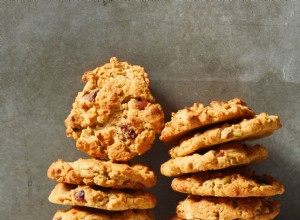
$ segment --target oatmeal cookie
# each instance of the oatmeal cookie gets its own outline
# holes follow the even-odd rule
[[[58,183],[52,191],[49,197],[49,201],[53,203],[60,204],[64,205],[83,206],[100,209],[109,210],[120,211],[132,209],[149,209],[154,208],[156,204],[156,200],[155,196],[148,192],[140,191],[123,191],[115,189],[106,189],[96,188],[91,186],[79,185],[74,185],[62,183]]]
[[[111,58],[110,63],[84,74],[82,79],[86,84],[82,92],[79,92],[76,98],[71,111],[65,122],[67,128],[66,133],[68,137],[73,137],[76,141],[77,148],[85,152],[91,156],[99,158],[108,158],[114,161],[127,161],[149,150],[155,138],[155,135],[160,133],[163,126],[164,116],[161,106],[155,103],[155,100],[151,94],[149,77],[142,67],[129,65],[127,62],[120,62],[115,58]]]
[[[272,196],[284,193],[284,188],[282,184],[278,181],[272,177],[268,175],[257,175],[252,171],[243,167],[244,168],[238,168],[226,170],[219,171],[201,172],[191,176],[183,176],[173,179],[171,186],[174,190],[179,192],[184,193],[195,195],[207,196],[226,197],[263,197]]]
[[[177,215],[179,218],[191,220],[209,219],[210,220],[225,220],[246,219],[261,220],[272,219],[276,217],[279,213],[280,206],[278,202],[274,201],[267,197],[261,198],[253,197],[255,198],[228,198],[208,197],[188,196],[188,198],[178,204],[177,209]]]
[[[200,103],[196,103],[191,107],[187,107],[184,109],[180,110],[176,113],[173,113],[172,116],[171,121],[166,123],[164,128],[161,134],[160,139],[165,142],[170,142],[181,137],[185,134],[193,130],[209,125],[222,122],[233,120],[246,118],[250,118],[254,117],[255,113],[248,107],[244,101],[238,98],[235,98],[226,102],[216,101],[212,101],[209,106],[204,107],[204,105]]]
[[[146,166],[139,164],[132,164],[134,165],[113,163],[110,161],[102,161],[97,159],[91,158],[93,159],[80,159],[74,162],[63,162],[61,159],[51,165],[48,170],[48,177],[53,180],[64,183],[74,184],[81,185],[96,185],[104,187],[121,188],[125,188],[140,189],[145,187],[149,188],[155,185],[157,177],[156,177],[155,173]]]
[[[153,214],[151,210],[138,210],[116,211],[108,211],[88,208],[82,207],[73,207],[67,210],[60,210],[56,212],[52,220],[153,220],[155,219]]]
[[[175,176],[188,173],[195,173],[200,171],[215,170],[222,169],[234,166],[237,166],[251,164],[259,162],[267,158],[268,156],[268,151],[263,145],[247,146],[239,142],[230,142],[228,143],[222,144],[215,148],[201,155],[196,153],[194,154],[182,157],[178,157],[170,160],[161,165],[161,173],[166,176]]]
[[[240,141],[245,140],[253,140],[267,136],[271,135],[273,132],[281,127],[281,124],[278,116],[268,115],[266,113],[262,113],[257,115],[252,119],[245,119],[239,123],[235,124],[224,124],[220,126],[207,130],[202,133],[196,133],[193,137],[182,140],[179,146],[171,148],[169,152],[172,158],[189,155],[199,149],[208,148],[215,145],[231,141],[238,140]]]

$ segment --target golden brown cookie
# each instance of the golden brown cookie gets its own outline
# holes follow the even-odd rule
[[[224,220],[247,219],[260,220],[271,219],[275,218],[279,213],[280,206],[278,202],[274,201],[267,197],[261,198],[253,197],[255,198],[228,198],[208,197],[188,196],[184,201],[180,202],[177,208],[177,215],[179,218],[191,220],[209,219],[210,220]]]
[[[280,121],[278,116],[270,116],[265,113],[260,113],[262,114],[257,115],[252,119],[245,119],[239,123],[235,124],[226,124],[207,130],[202,133],[196,133],[193,137],[186,139],[181,142],[179,146],[173,147],[169,152],[172,158],[188,155],[200,149],[207,148],[219,144],[231,141],[238,140],[240,141],[245,140],[253,140],[267,136],[271,135],[273,132],[281,127]]]
[[[74,185],[62,183],[58,183],[52,191],[49,197],[49,201],[53,203],[65,205],[82,206],[100,209],[107,210],[121,211],[125,210],[134,209],[150,209],[154,208],[156,204],[156,200],[155,196],[148,192],[140,191],[123,191],[115,189],[105,189],[97,188],[89,186],[81,185]]]
[[[155,173],[146,166],[139,164],[130,165],[128,164],[121,164],[113,163],[110,161],[102,161],[97,159],[91,158],[93,159],[80,159],[74,162],[63,162],[61,159],[51,165],[48,170],[48,177],[53,180],[60,182],[72,184],[83,185],[96,185],[104,187],[121,188],[127,188],[140,189],[145,187],[149,188],[155,185],[157,177],[156,177]]]
[[[78,149],[82,150],[91,156],[99,158],[108,158],[114,161],[127,161],[149,150],[155,138],[155,135],[160,133],[163,126],[164,116],[161,106],[155,103],[155,100],[151,94],[149,77],[142,67],[129,65],[127,62],[120,62],[115,58],[111,58],[110,63],[84,74],[82,79],[86,84],[82,92],[79,92],[76,98],[71,112],[65,121],[67,129],[66,132],[68,137],[72,137],[77,141],[76,145]]]
[[[151,210],[138,210],[116,211],[110,211],[100,210],[82,207],[73,207],[67,210],[61,210],[57,211],[53,218],[53,220],[153,220],[155,219],[153,214]]]
[[[184,109],[180,110],[176,113],[173,113],[172,116],[171,121],[166,123],[164,128],[161,134],[160,139],[165,142],[170,142],[181,137],[185,134],[195,129],[204,127],[205,126],[222,122],[231,121],[229,120],[248,118],[252,118],[255,114],[246,104],[244,101],[238,98],[233,99],[228,101],[229,102],[212,101],[209,106],[205,107],[200,103],[196,103],[191,107],[187,107]]]
[[[268,175],[257,175],[252,171],[243,167],[237,168],[219,171],[202,172],[195,174],[191,176],[183,176],[173,179],[171,186],[174,190],[183,193],[204,196],[229,197],[261,197],[272,196],[284,193],[284,188],[282,184],[278,181],[272,177]]]
[[[161,165],[161,173],[166,176],[175,176],[188,173],[195,173],[200,171],[215,170],[222,169],[234,166],[237,166],[251,164],[259,162],[267,158],[268,156],[268,151],[264,146],[260,145],[256,145],[252,147],[249,147],[239,142],[230,142],[228,143],[222,144],[217,147],[213,149],[208,151],[202,155],[196,153],[194,154],[182,157],[177,157],[168,161]]]

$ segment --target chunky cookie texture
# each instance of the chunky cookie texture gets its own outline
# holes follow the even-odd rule
[[[58,183],[51,193],[49,197],[49,201],[53,203],[65,205],[70,205],[83,206],[95,208],[99,209],[119,211],[133,209],[150,209],[155,207],[156,202],[156,198],[151,193],[142,191],[137,191],[125,192],[120,190],[112,189],[99,189],[88,186],[81,185],[81,186],[66,184],[62,183]]]
[[[67,129],[66,132],[68,137],[73,137],[76,141],[77,148],[94,157],[101,158],[108,158],[113,161],[127,161],[149,150],[155,138],[155,135],[160,133],[164,122],[164,115],[161,106],[156,103],[150,91],[150,83],[148,75],[141,66],[133,66],[125,62],[120,62],[115,58],[111,58],[110,63],[91,71],[87,72],[83,75],[82,79],[86,84],[82,92],[79,92],[76,98],[71,112],[65,121]]]
[[[238,98],[235,98],[227,102],[215,101],[211,102],[209,106],[204,107],[204,105],[200,103],[196,103],[191,107],[187,107],[184,109],[180,110],[176,113],[173,113],[172,116],[171,121],[166,123],[161,135],[160,139],[165,142],[170,142],[179,138],[191,131],[205,126],[218,123],[223,122],[245,118],[250,118],[254,117],[255,113],[248,107],[244,101]]]
[[[173,190],[184,193],[195,195],[205,196],[228,197],[265,197],[272,196],[284,193],[284,188],[282,184],[278,181],[272,177],[268,175],[257,175],[252,171],[248,169],[244,168],[237,168],[233,169],[228,169],[223,171],[205,172],[201,172],[191,176],[184,176],[173,179],[171,186]]]
[[[268,152],[266,148],[262,145],[248,146],[239,142],[230,142],[228,143],[222,144],[217,147],[213,149],[208,151],[202,155],[197,153],[183,157],[178,157],[170,160],[161,165],[161,173],[166,176],[177,176],[182,174],[191,173],[195,173],[200,171],[215,170],[236,166],[251,164],[259,162],[267,158],[268,156]]]
[[[235,124],[224,124],[211,129],[207,130],[202,133],[196,133],[193,137],[186,139],[181,142],[179,146],[173,147],[169,152],[172,158],[189,155],[200,149],[207,148],[219,144],[231,141],[238,140],[240,141],[245,140],[253,140],[261,138],[267,136],[271,135],[277,129],[281,128],[281,124],[278,116],[269,115],[265,113],[260,114],[251,119],[245,119],[239,123]]]
[[[53,180],[64,183],[83,185],[90,185],[88,186],[96,185],[104,187],[121,188],[143,189],[144,187],[149,188],[155,185],[157,178],[153,171],[149,168],[143,165],[137,164],[130,165],[126,164],[121,164],[113,163],[110,161],[102,161],[97,159],[91,158],[93,159],[80,159],[74,162],[63,162],[61,159],[51,165],[48,170],[48,177]]]
[[[60,210],[56,212],[52,220],[153,220],[155,219],[153,214],[151,210],[135,210],[119,211],[109,212],[107,211],[88,208],[82,207],[73,207],[67,210]]]
[[[250,219],[258,220],[267,219],[273,219],[278,215],[280,207],[279,203],[268,198],[228,198],[206,197],[188,196],[188,198],[178,204],[177,209],[177,216],[182,219],[195,220],[203,219],[218,220],[223,219],[221,220]]]

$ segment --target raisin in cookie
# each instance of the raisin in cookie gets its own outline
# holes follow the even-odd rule
[[[129,65],[127,62],[120,62],[115,58],[111,58],[110,63],[84,74],[82,79],[86,84],[82,92],[79,92],[76,98],[71,112],[65,121],[67,129],[67,136],[72,137],[76,140],[76,144],[77,148],[85,152],[91,156],[99,158],[108,158],[114,161],[127,161],[149,150],[155,138],[155,135],[160,133],[163,126],[164,116],[161,106],[156,103],[150,91],[150,82],[147,74],[142,67]]]
[[[102,189],[94,188],[90,186],[80,185],[75,185],[60,183],[58,183],[52,191],[49,197],[49,201],[53,203],[65,205],[83,206],[100,209],[109,210],[120,211],[132,209],[149,209],[154,208],[156,204],[156,200],[155,196],[148,192],[140,191],[123,191],[115,189]]]
[[[278,202],[274,201],[267,197],[261,198],[228,198],[208,197],[188,196],[188,198],[178,204],[177,209],[177,215],[179,218],[191,220],[209,219],[212,220],[224,220],[247,219],[259,220],[268,219],[272,219],[276,217],[279,213],[280,206]]]
[[[200,171],[215,170],[222,169],[230,167],[256,163],[262,161],[268,157],[268,151],[264,146],[260,145],[256,145],[251,147],[246,145],[239,142],[230,142],[228,143],[222,144],[217,147],[213,149],[208,151],[202,155],[196,153],[194,154],[183,157],[178,157],[170,160],[161,165],[161,173],[166,176],[175,176],[188,173],[195,173]]]
[[[110,161],[102,161],[97,159],[91,158],[93,159],[80,159],[74,162],[64,162],[59,160],[51,165],[48,170],[48,177],[53,180],[60,182],[72,184],[85,185],[96,185],[104,187],[121,188],[125,188],[140,189],[145,187],[149,188],[155,185],[157,177],[154,172],[147,167],[140,164],[132,164],[134,165],[113,163]]]
[[[182,141],[179,146],[171,148],[169,152],[172,158],[189,155],[199,149],[208,148],[215,145],[235,140],[252,140],[261,138],[267,136],[271,135],[273,132],[281,127],[281,124],[278,116],[268,115],[266,113],[262,113],[257,115],[252,119],[245,119],[239,123],[235,124],[224,124],[220,126],[207,130],[202,133],[196,133],[193,137],[183,140]]]
[[[238,98],[233,99],[228,101],[229,102],[212,101],[209,106],[205,107],[200,103],[196,103],[191,107],[187,107],[184,109],[180,110],[176,113],[173,113],[172,116],[171,121],[166,123],[164,128],[161,134],[160,139],[165,142],[169,142],[179,138],[190,131],[199,128],[209,125],[213,124],[227,121],[231,120],[247,118],[252,118],[255,114],[246,104],[244,101]]]
[[[67,210],[60,210],[56,212],[52,220],[154,220],[154,216],[151,210],[138,210],[116,211],[112,212],[110,211],[100,210],[82,207],[73,207]]]
[[[237,168],[219,171],[201,172],[191,176],[183,176],[173,179],[171,186],[174,190],[179,192],[184,193],[195,195],[207,196],[226,197],[261,197],[272,196],[284,193],[284,188],[282,184],[278,181],[272,177],[268,175],[257,175],[252,171],[243,167],[244,168]]]

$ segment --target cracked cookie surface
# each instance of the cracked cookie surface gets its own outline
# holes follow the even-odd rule
[[[155,196],[148,192],[142,191],[123,191],[115,189],[100,189],[94,188],[90,186],[80,185],[73,185],[62,183],[58,183],[52,191],[49,197],[49,201],[57,204],[79,206],[83,206],[100,209],[109,210],[119,211],[133,209],[149,209],[154,208],[156,204],[156,200]]]
[[[202,172],[195,174],[191,176],[184,176],[178,177],[173,179],[171,186],[174,190],[179,192],[184,193],[195,195],[205,196],[228,197],[263,197],[272,196],[284,193],[284,188],[282,184],[278,181],[272,177],[268,175],[257,175],[252,171],[243,167],[241,168],[236,168],[227,170],[219,171]]]
[[[263,198],[227,198],[209,197],[189,196],[183,201],[181,201],[177,207],[177,215],[179,218],[191,220],[209,219],[212,220],[224,220],[247,219],[259,220],[268,219],[272,219],[276,217],[279,213],[280,206],[279,203],[267,197]]]
[[[258,115],[251,119],[245,119],[239,123],[235,124],[224,124],[211,129],[207,130],[202,133],[196,133],[193,137],[182,140],[179,146],[171,148],[169,152],[172,158],[184,156],[191,154],[200,149],[208,148],[213,146],[219,144],[236,140],[240,141],[245,140],[253,140],[261,138],[267,136],[271,135],[273,132],[281,127],[280,121],[278,116],[270,115],[265,114],[267,113],[262,113]]]
[[[151,210],[137,210],[117,211],[111,212],[103,210],[94,209],[82,207],[73,207],[67,210],[60,210],[56,212],[52,220],[154,220],[154,216]]]
[[[164,128],[161,134],[160,139],[165,142],[170,142],[181,137],[190,131],[209,125],[232,120],[247,118],[252,118],[255,114],[246,104],[244,101],[238,98],[235,98],[226,102],[216,101],[212,101],[209,106],[204,107],[204,105],[200,103],[196,103],[191,107],[187,107],[184,109],[180,110],[176,113],[173,113],[172,116],[171,121],[166,123]]]
[[[65,124],[67,128],[66,133],[68,137],[73,137],[76,141],[76,147],[81,150],[94,157],[101,158],[108,158],[113,161],[127,161],[149,150],[155,138],[155,135],[160,133],[163,126],[164,116],[161,106],[156,103],[150,91],[150,81],[148,75],[142,67],[129,65],[127,62],[120,62],[115,58],[111,58],[110,63],[91,71],[87,72],[83,75],[82,79],[86,84],[82,92],[79,92],[73,104],[73,109],[65,121]]]
[[[110,161],[103,161],[94,158],[90,159],[80,159],[74,162],[63,162],[61,159],[51,165],[48,170],[48,177],[53,180],[64,183],[74,184],[81,185],[96,185],[104,187],[121,188],[143,189],[144,187],[149,188],[155,185],[157,178],[155,174],[151,169],[146,166],[139,164],[132,164],[134,165],[113,163]]]
[[[166,176],[175,176],[188,173],[195,173],[200,171],[215,170],[222,169],[230,167],[256,163],[262,161],[268,157],[268,151],[264,146],[260,145],[251,146],[247,146],[239,142],[231,142],[229,143],[222,144],[213,149],[208,151],[202,155],[197,153],[190,155],[182,157],[177,157],[168,161],[161,165],[161,173]]]

